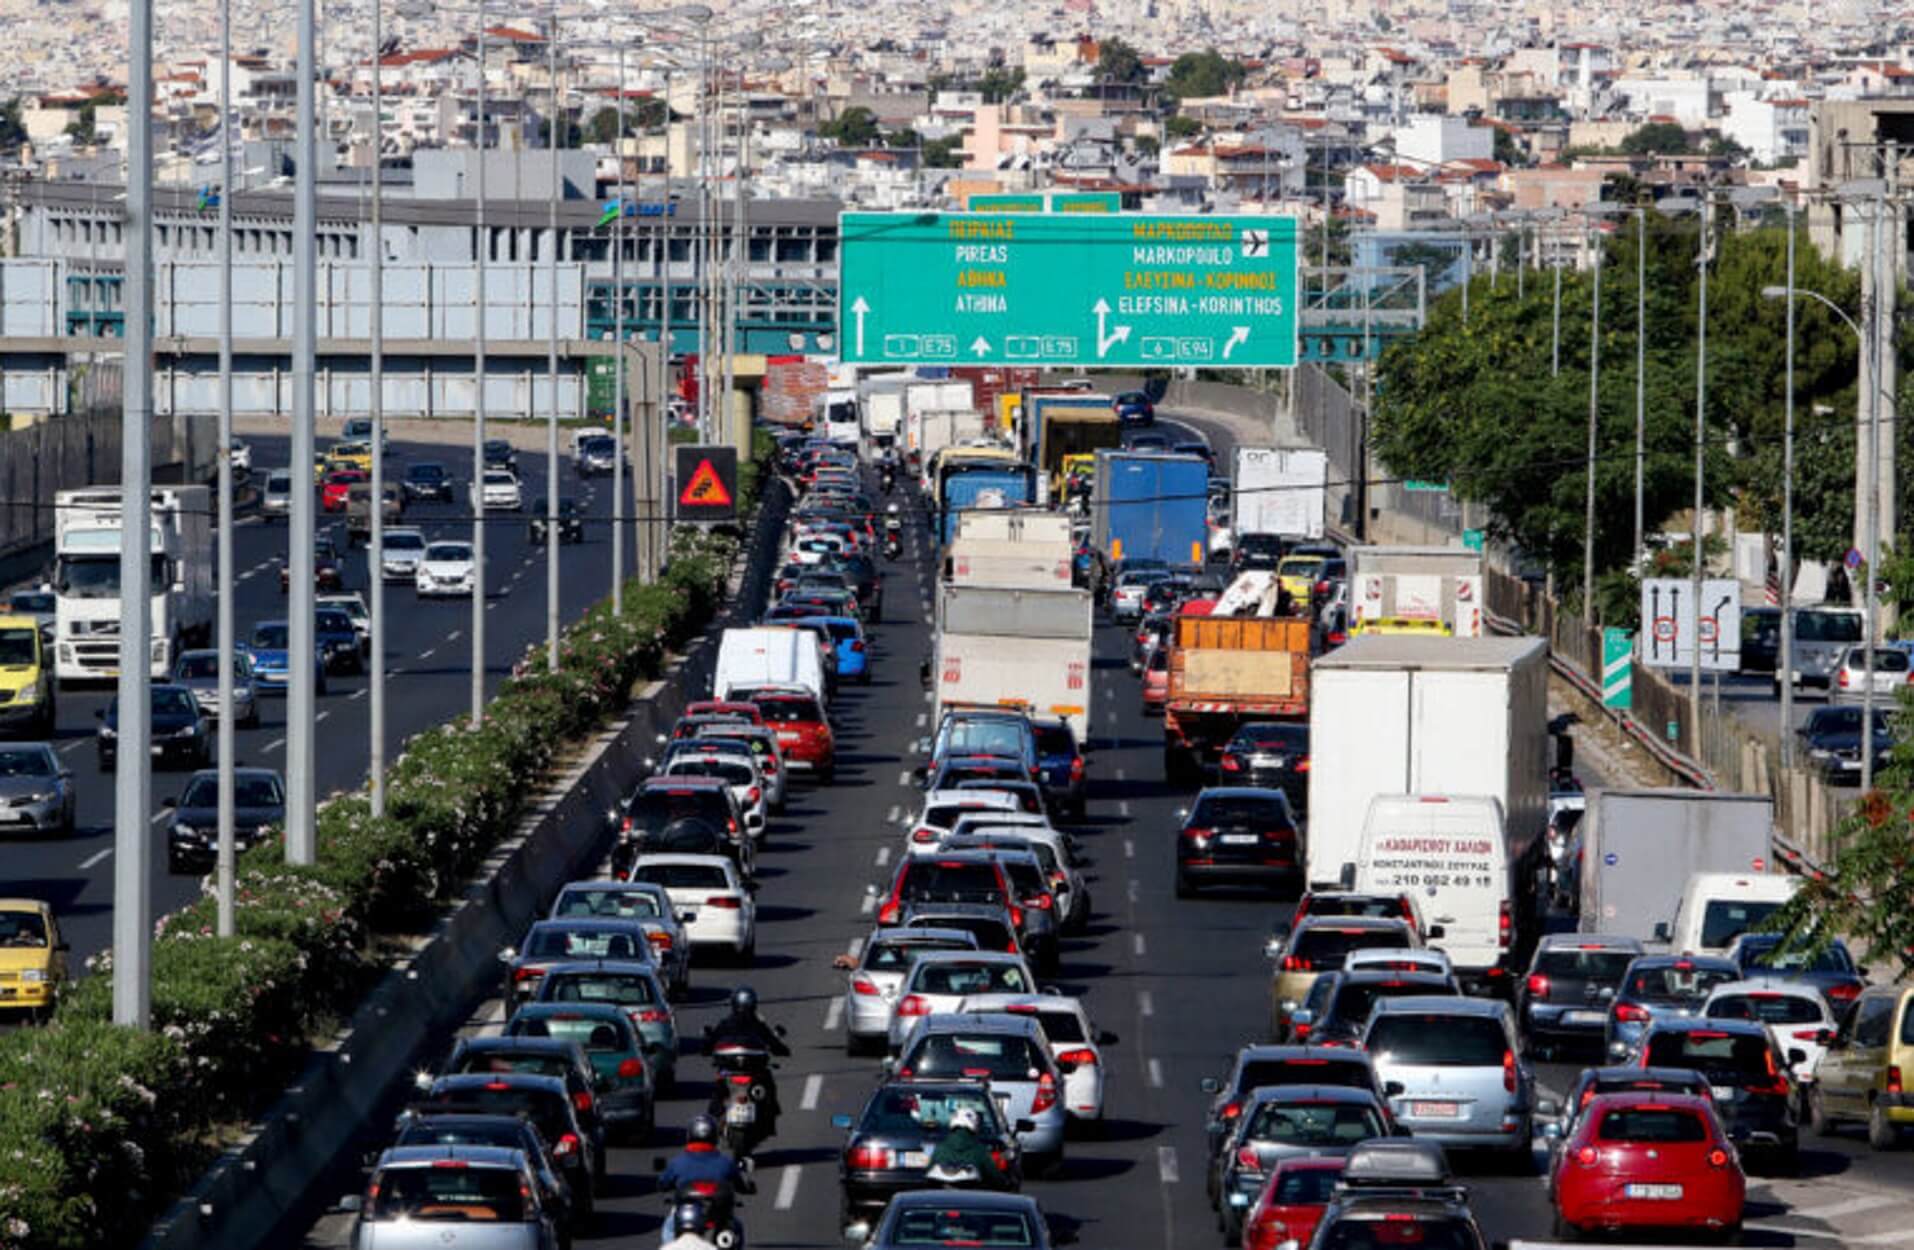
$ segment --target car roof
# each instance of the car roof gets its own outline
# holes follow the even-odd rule
[[[967,930],[929,926],[916,927],[898,926],[884,926],[873,930],[865,944],[865,950],[881,944],[941,940],[974,944],[976,936]]]
[[[437,1162],[455,1159],[481,1167],[518,1169],[525,1165],[524,1153],[515,1149],[493,1146],[436,1144],[390,1147],[382,1153],[378,1163],[378,1168],[405,1167],[428,1167]]]
[[[1258,1086],[1249,1091],[1248,1096],[1252,1102],[1332,1102],[1380,1106],[1374,1092],[1368,1088],[1343,1085],[1313,1084],[1293,1084],[1273,1086]]]
[[[727,856],[717,854],[667,853],[642,854],[635,863],[639,866],[653,864],[722,866],[729,868],[734,867],[734,861]]]
[[[1717,995],[1740,994],[1772,994],[1812,1000],[1826,1008],[1826,1001],[1821,992],[1810,982],[1773,976],[1750,978],[1718,984],[1709,991],[1710,1000]]]
[[[1537,951],[1544,949],[1557,949],[1616,950],[1641,952],[1642,942],[1633,936],[1609,934],[1553,933],[1542,936]]]
[[[920,967],[932,964],[951,962],[1003,964],[1022,966],[1025,961],[1022,955],[1004,951],[960,950],[956,951],[937,951],[927,952],[918,958],[916,965]]]
[[[546,1092],[556,1092],[562,1096],[565,1092],[565,1078],[522,1072],[473,1072],[445,1074],[435,1077],[434,1088],[442,1086],[448,1089],[463,1090],[492,1083],[502,1082],[515,1087],[536,1089]],[[529,1041],[558,1039],[522,1039]]]
[[[1505,1001],[1454,996],[1409,995],[1382,999],[1374,1006],[1372,1020],[1384,1014],[1445,1014],[1496,1019],[1506,1016],[1510,1010]]]
[[[913,1041],[937,1032],[966,1032],[1041,1037],[1041,1025],[1034,1017],[1011,1014],[955,1011],[933,1013],[924,1018],[912,1036]]]
[[[1327,1060],[1357,1063],[1372,1066],[1373,1060],[1364,1052],[1347,1048],[1273,1043],[1252,1043],[1239,1048],[1236,1057],[1239,1062],[1261,1062],[1299,1060]]]
[[[233,771],[234,778],[266,778],[279,779],[280,775],[276,769],[260,767],[236,767]],[[197,770],[186,779],[189,784],[205,779],[217,780],[221,772],[217,768]]]
[[[1041,1220],[1042,1213],[1035,1199],[1026,1195],[1001,1193],[982,1190],[940,1188],[903,1191],[892,1196],[888,1210],[897,1211],[906,1207],[941,1206],[957,1210],[990,1210],[1023,1212]]]
[[[1400,917],[1385,917],[1354,915],[1327,915],[1312,913],[1305,915],[1294,931],[1300,933],[1307,929],[1321,927],[1372,929],[1378,931],[1388,931],[1398,929],[1408,931],[1410,927],[1407,921]]]
[[[1276,800],[1286,800],[1286,795],[1282,790],[1272,787],[1242,786],[1215,786],[1205,788],[1196,795],[1197,800],[1214,797],[1231,798],[1266,798]]]

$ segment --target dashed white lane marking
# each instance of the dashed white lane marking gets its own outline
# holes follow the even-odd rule
[[[908,786],[911,782],[911,771],[907,769],[900,770],[898,784],[901,786]]]
[[[284,745],[285,741],[283,737],[273,740],[265,745],[264,750],[270,752],[278,749]]]
[[[901,809],[899,805],[892,804],[888,810],[885,819],[887,823],[894,823],[898,821],[901,815]]]
[[[1140,894],[1140,883],[1132,878],[1127,884],[1127,891],[1128,901],[1134,903],[1138,901]]]
[[[774,1208],[781,1211],[791,1209],[794,1204],[799,1186],[802,1170],[800,1166],[791,1166],[783,1169],[774,1203]]]
[[[80,862],[78,866],[80,871],[88,871],[112,855],[114,851],[113,847],[109,846],[98,851]]]
[[[457,641],[462,635],[462,630],[454,629],[447,634],[446,639],[447,643]]]
[[[436,648],[428,648],[420,653],[419,658],[423,660],[432,658],[436,653]]]
[[[865,915],[870,915],[875,909],[877,900],[875,895],[866,894],[860,905],[860,914]]]
[[[919,728],[927,727],[927,713],[921,712],[916,715],[915,725]]]
[[[1147,1065],[1148,1076],[1151,1087],[1162,1088],[1164,1083],[1160,1064],[1157,1058],[1150,1058]]]
[[[358,700],[367,694],[367,688],[361,688],[352,692],[348,697],[351,700]]]
[[[1115,772],[1116,780],[1121,781],[1127,780],[1126,770],[1120,767]]]
[[[1146,941],[1145,936],[1141,933],[1135,933],[1133,936],[1133,953],[1140,958],[1146,954]]]
[[[1137,997],[1138,1013],[1145,1017],[1153,1016],[1154,1012],[1153,996],[1149,990],[1138,991]]]
[[[1163,1146],[1157,1148],[1157,1158],[1160,1181],[1166,1185],[1174,1185],[1180,1181],[1176,1151],[1173,1147]]]
[[[824,1031],[828,1032],[835,1031],[840,1024],[843,1011],[843,998],[834,996],[828,1005],[824,1019],[823,1026]]]
[[[163,809],[153,814],[148,823],[157,824],[163,821],[172,813],[167,809]]]
[[[1135,844],[1133,839],[1125,839],[1123,844],[1126,858],[1135,858]]]
[[[857,959],[860,955],[863,949],[864,939],[860,937],[851,939],[847,945],[846,954],[853,960]]]
[[[1789,1218],[1819,1220],[1825,1222],[1904,1202],[1905,1199],[1883,1194],[1865,1194],[1823,1207],[1790,1210],[1787,1214]]]
[[[61,754],[69,754],[76,750],[84,744],[85,739],[78,739],[60,748]]]
[[[322,722],[330,715],[330,710],[325,710],[317,713],[315,717],[315,723]]]
[[[1119,803],[1119,815],[1126,818],[1131,815],[1131,808],[1129,800],[1121,800]]]
[[[888,845],[883,845],[878,850],[875,859],[876,866],[880,868],[886,867],[890,860],[892,848]]]

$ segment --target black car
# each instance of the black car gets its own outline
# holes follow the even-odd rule
[[[156,684],[151,687],[150,747],[153,763],[202,768],[209,763],[208,719],[204,717],[192,692],[185,687],[171,684]],[[119,731],[117,695],[107,707],[95,712],[101,721],[96,737],[100,771],[112,772],[116,766]]]
[[[558,530],[560,543],[582,543],[584,539],[583,515],[576,501],[568,498],[559,498],[558,503]],[[528,538],[531,543],[541,545],[545,542],[548,519],[549,503],[547,498],[536,498],[529,513],[528,528]]]
[[[529,1119],[511,1115],[432,1109],[420,1109],[406,1118],[390,1146],[482,1146],[516,1150],[525,1154],[538,1178],[544,1205],[557,1213],[559,1225],[572,1229],[578,1221],[570,1186],[562,1174],[549,1143]]]
[[[168,833],[168,863],[170,872],[182,872],[213,865],[217,856],[219,772],[206,770],[193,774],[178,799],[167,798],[161,805],[173,810]],[[233,775],[234,805],[234,842],[236,850],[244,851],[285,819],[285,785],[275,770],[260,768],[235,768]]]
[[[1081,822],[1086,812],[1087,756],[1068,720],[1032,719],[1032,727],[1036,737],[1043,795],[1053,809]]]
[[[1180,898],[1190,898],[1200,886],[1213,883],[1293,885],[1301,882],[1303,871],[1299,824],[1283,791],[1248,787],[1217,787],[1200,792],[1194,806],[1181,814],[1183,823],[1177,832],[1175,894]]]
[[[1828,784],[1858,785],[1862,769],[1861,750],[1862,707],[1854,706],[1828,706],[1815,709],[1804,724],[1795,731],[1800,750]],[[1874,767],[1877,772],[1885,767],[1894,744],[1894,735],[1887,722],[1889,718],[1884,709],[1877,708],[1873,719]]]
[[[313,564],[315,588],[322,593],[344,591],[344,576],[341,552],[336,534],[330,530],[321,530],[315,534]],[[290,561],[282,561],[279,576],[281,593],[289,592]]]
[[[1248,571],[1275,571],[1286,549],[1281,536],[1265,533],[1249,533],[1234,536],[1229,569],[1233,575]]]
[[[1021,938],[1010,912],[1002,902],[962,902],[924,901],[906,903],[892,921],[894,927],[902,929],[960,930],[976,937],[978,949],[991,952],[1024,953]]]
[[[535,921],[516,947],[506,947],[499,955],[504,970],[501,996],[510,1011],[535,997],[545,974],[555,967],[577,961],[599,959],[646,964],[656,968],[648,934],[641,922],[633,918],[566,917]]]
[[[1199,440],[1172,442],[1170,449],[1171,454],[1191,456],[1202,459],[1213,468],[1215,461],[1214,451],[1208,443]]]
[[[1799,1157],[1797,1104],[1788,1058],[1780,1054],[1766,1026],[1757,1021],[1709,1018],[1659,1021],[1652,1025],[1643,1039],[1640,1051],[1643,1067],[1688,1068],[1704,1072],[1714,1092],[1714,1100],[1731,1138],[1746,1158],[1760,1158],[1783,1172],[1792,1172]]]
[[[508,1068],[460,1075],[443,1075],[433,1080],[394,1126],[402,1132],[413,1115],[453,1112],[527,1118],[551,1145],[553,1156],[573,1196],[574,1209],[580,1218],[589,1221],[595,1208],[595,1191],[604,1174],[603,1145],[580,1120],[576,1094],[563,1077],[536,1075]]]
[[[854,590],[866,621],[879,624],[883,619],[883,580],[874,562],[867,556],[859,554],[848,554],[826,559],[818,568],[839,573],[845,577],[849,586]]]
[[[832,1126],[848,1131],[839,1159],[843,1199],[841,1226],[876,1217],[899,1193],[926,1188],[930,1157],[947,1131],[952,1113],[964,1108],[975,1112],[979,1121],[978,1138],[1000,1158],[1010,1180],[1003,1191],[1016,1192],[1021,1186],[1020,1152],[1013,1125],[1007,1124],[986,1080],[940,1081],[893,1080],[878,1087],[858,1116],[833,1116]]]
[[[1453,1183],[1444,1152],[1435,1143],[1386,1139],[1363,1142],[1346,1156],[1342,1176],[1322,1217],[1312,1245],[1328,1247],[1416,1246],[1428,1250],[1487,1250],[1488,1244],[1471,1210],[1467,1189]]]
[[[516,470],[517,465],[516,449],[505,439],[494,438],[483,441],[481,452],[484,466],[488,469],[501,468]]]
[[[1743,970],[1747,979],[1791,982],[1809,986],[1819,992],[1838,1012],[1852,1004],[1866,987],[1866,969],[1855,962],[1844,942],[1837,939],[1813,952],[1780,950],[1783,935],[1744,933],[1735,942],[1728,953]]]
[[[454,481],[444,465],[436,462],[417,462],[408,465],[400,485],[407,500],[432,500],[453,502],[455,497]]]
[[[1358,969],[1352,972],[1330,972],[1318,980],[1330,982],[1322,991],[1323,1006],[1319,1014],[1300,1007],[1290,1014],[1293,1033],[1307,1037],[1308,1044],[1341,1047],[1359,1045],[1373,1005],[1383,998],[1414,995],[1425,996],[1459,995],[1463,992],[1454,977],[1437,973]],[[1312,987],[1311,998],[1316,996],[1316,987]]]
[[[1204,1119],[1211,1157],[1231,1133],[1253,1091],[1257,1088],[1302,1085],[1341,1085],[1372,1091],[1380,1100],[1384,1095],[1369,1056],[1359,1049],[1285,1045],[1254,1044],[1238,1049],[1229,1075],[1223,1079],[1205,1078],[1200,1087],[1212,1100]]]
[[[485,1035],[458,1039],[438,1075],[442,1078],[468,1074],[516,1073],[555,1078],[562,1082],[578,1112],[580,1124],[602,1148],[606,1132],[594,1096],[596,1081],[593,1066],[582,1045],[574,1040],[545,1037]]]
[[[1741,611],[1741,641],[1738,672],[1745,673],[1771,674],[1776,671],[1780,647],[1781,620],[1779,607],[1748,607]]]
[[[660,853],[722,854],[738,859],[737,840],[745,835],[734,798],[727,785],[698,778],[657,778],[643,783],[621,803],[612,817],[618,838],[612,853],[613,874],[622,877],[639,855]]]
[[[1243,725],[1225,746],[1219,757],[1219,776],[1222,783],[1279,790],[1287,796],[1292,810],[1299,815],[1306,815],[1310,761],[1310,734],[1307,722],[1253,722]]]
[[[899,1195],[884,1211],[880,1221],[865,1243],[865,1250],[911,1250],[939,1246],[987,1246],[999,1250],[1050,1250],[1053,1244],[1044,1212],[1033,1198],[1024,1195],[931,1187]]]
[[[1525,979],[1517,985],[1517,1017],[1532,1047],[1546,1054],[1555,1046],[1573,1039],[1599,1043],[1605,1033],[1610,1005],[1634,960],[1644,953],[1641,942],[1629,936],[1586,934],[1547,934],[1541,939],[1532,957]]]

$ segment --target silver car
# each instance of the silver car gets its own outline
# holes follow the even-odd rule
[[[883,1048],[889,1037],[893,1011],[908,971],[921,954],[937,951],[975,951],[978,945],[975,935],[959,929],[880,927],[863,941],[856,954],[838,955],[833,965],[847,973],[843,1012],[847,1052],[852,1054]]]
[[[558,1250],[557,1212],[545,1208],[534,1167],[522,1151],[498,1147],[462,1146],[404,1146],[383,1151],[373,1169],[364,1196],[350,1195],[341,1206],[359,1213],[353,1236],[354,1250],[443,1250],[455,1244],[458,1250]]]
[[[284,518],[289,515],[293,489],[293,479],[290,470],[272,470],[267,476],[260,498],[260,511],[266,519]]]
[[[50,745],[42,742],[0,744],[0,832],[53,833],[69,835],[74,831],[76,795],[72,782],[72,772],[63,765]]]
[[[388,581],[415,581],[427,547],[427,541],[422,531],[414,528],[389,528],[383,533],[381,575]]]
[[[614,919],[635,921],[644,928],[652,954],[673,998],[682,998],[688,989],[690,973],[690,942],[683,924],[663,887],[652,883],[611,880],[589,880],[569,882],[554,901],[548,919]]]
[[[1426,996],[1382,998],[1373,1008],[1363,1042],[1396,1120],[1420,1137],[1448,1147],[1496,1149],[1525,1160],[1530,1149],[1534,1098],[1532,1073],[1520,1054],[1512,1008],[1503,1000]]]
[[[1040,992],[1036,976],[1022,954],[991,950],[963,951],[926,952],[915,959],[905,977],[889,1024],[888,1045],[891,1054],[900,1053],[909,1043],[914,1032],[933,1014],[954,1012],[965,997],[980,994],[1027,994]]]
[[[1361,1142],[1392,1135],[1389,1113],[1371,1091],[1347,1086],[1306,1084],[1253,1089],[1224,1145],[1212,1158],[1208,1180],[1209,1199],[1221,1219],[1226,1245],[1240,1240],[1244,1218],[1264,1188],[1269,1175],[1282,1160],[1300,1157],[1345,1157]]]
[[[181,654],[174,668],[173,682],[191,691],[204,716],[217,721],[219,710],[218,650],[190,650]],[[235,650],[232,699],[235,726],[254,727],[260,723],[252,656],[243,650]]]
[[[1018,1127],[1017,1139],[1024,1152],[1025,1174],[1040,1174],[1061,1161],[1068,1117],[1063,1097],[1063,1078],[1052,1057],[1039,1021],[1029,1016],[951,1013],[928,1016],[895,1067],[895,1073],[917,1079],[987,1078],[1004,1118]]]
[[[1906,651],[1896,647],[1877,646],[1872,653],[1872,686],[1875,700],[1891,706],[1900,691],[1910,684],[1910,665],[1914,658]],[[1869,649],[1863,645],[1847,649],[1834,673],[1830,688],[1830,699],[1841,702],[1862,702],[1869,685]]]

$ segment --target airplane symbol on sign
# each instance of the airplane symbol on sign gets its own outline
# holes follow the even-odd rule
[[[1245,257],[1262,257],[1268,255],[1268,231],[1264,229],[1244,229],[1242,233],[1241,246]]]

